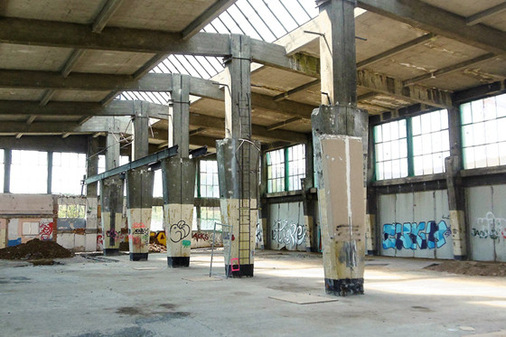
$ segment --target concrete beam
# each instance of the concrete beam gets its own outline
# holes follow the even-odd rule
[[[92,25],[92,31],[95,33],[101,33],[107,23],[116,11],[122,4],[123,0],[108,0],[105,4],[100,12],[95,19]]]
[[[373,73],[367,70],[359,70],[357,74],[357,86],[366,88],[372,91],[384,94],[402,99],[425,104],[436,107],[445,108],[453,106],[450,93],[445,91],[414,85],[406,88],[401,81],[383,74]]]
[[[263,108],[264,109],[286,114],[294,117],[298,117],[306,119],[310,119],[312,110],[317,106],[286,100],[282,101],[276,101],[270,96],[260,94],[252,93],[251,97],[252,105],[255,107]]]
[[[3,134],[31,133],[40,134],[61,134],[65,133],[80,134],[102,132],[125,133],[131,133],[130,117],[95,117],[80,125],[78,123],[60,122],[35,122],[29,125],[23,122],[4,122],[0,124],[0,133]]]
[[[412,25],[413,27],[421,29],[465,43],[491,52],[500,54],[506,52],[506,33],[484,25],[468,26],[465,18],[435,7],[418,0],[402,1],[404,0],[357,0],[358,6],[369,11]]]
[[[436,77],[456,72],[465,68],[471,65],[474,65],[491,59],[497,56],[492,53],[487,53],[487,54],[479,56],[475,58],[456,64],[443,68],[437,70],[431,73],[425,74],[403,81],[403,86],[409,86],[424,80],[427,79]]]
[[[361,69],[370,65],[378,62],[398,54],[421,44],[435,37],[435,34],[430,33],[395,47],[386,51],[364,60],[357,63],[357,69]]]
[[[75,116],[131,116],[135,115],[136,101],[115,101],[104,107],[100,103],[82,102],[51,102],[44,106],[40,106],[37,102],[29,101],[13,101],[5,100],[0,102],[0,115],[21,115],[42,116],[56,116],[60,115]],[[167,106],[142,101],[138,101],[150,117],[156,118],[167,119],[169,110]]]
[[[180,34],[160,31],[125,28],[109,27],[104,28],[100,34],[93,33],[87,25],[61,22],[33,20],[14,18],[1,18],[0,23],[0,42],[4,43],[33,45],[81,49],[109,50],[146,53],[180,54],[210,56],[225,56],[230,55],[230,44],[228,35],[208,33],[198,33],[190,39],[183,41]]]
[[[487,9],[483,11],[477,13],[466,18],[466,24],[469,26],[475,25],[484,21],[489,18],[493,16],[495,16],[505,11],[506,11],[506,2],[504,2],[492,7]]]
[[[183,39],[187,39],[190,38],[196,34],[210,22],[229,7],[237,1],[235,0],[217,0],[213,5],[206,10],[187,26],[183,30],[181,34]]]

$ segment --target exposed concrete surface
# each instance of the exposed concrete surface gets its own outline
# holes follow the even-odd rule
[[[506,305],[506,279],[499,277],[481,277],[454,275],[421,269],[435,261],[377,257],[366,261],[365,284],[365,295],[341,298],[337,301],[302,305],[270,298],[291,295],[328,297],[324,293],[322,260],[317,254],[258,251],[255,261],[255,278],[225,279],[222,256],[215,257],[214,270],[217,274],[209,280],[209,250],[193,250],[190,268],[170,269],[166,266],[166,254],[152,254],[147,262],[130,262],[128,255],[111,258],[88,259],[78,256],[60,261],[60,265],[31,267],[0,260],[0,323],[2,336],[186,336],[462,336],[467,335],[506,336],[504,316]]]

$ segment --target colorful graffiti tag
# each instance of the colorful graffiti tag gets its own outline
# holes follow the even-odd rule
[[[39,228],[40,241],[41,240],[52,240],[53,236],[53,226],[54,226],[53,222],[48,222],[50,223],[40,223]]]
[[[502,218],[497,218],[492,212],[488,212],[484,218],[476,218],[476,226],[472,228],[471,233],[472,236],[482,239],[501,240],[506,240],[506,219]]]
[[[201,240],[204,241],[209,241],[209,235],[206,233],[199,232],[195,232],[191,237],[197,241]]]
[[[274,224],[274,228],[272,231],[272,239],[278,243],[283,244],[287,246],[294,246],[303,244],[305,242],[306,230],[304,225],[296,223],[288,223],[288,220],[279,220]]]
[[[441,220],[438,224],[434,221],[420,222],[419,223],[413,222],[385,224],[383,226],[383,249],[390,249],[390,248],[399,250],[406,249],[416,250],[417,249],[433,249],[440,248],[446,244],[446,237],[451,236],[451,230],[444,220]]]
[[[145,224],[141,223],[133,223],[131,229],[129,229],[129,239],[133,244],[133,245],[137,247],[141,247],[149,244],[149,237],[150,231]]]

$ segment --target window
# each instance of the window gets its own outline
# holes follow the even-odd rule
[[[375,126],[374,129],[374,143],[376,166],[376,179],[380,180],[404,177],[408,176],[407,134],[406,121],[404,118],[404,120],[396,121]]]
[[[305,177],[306,166],[305,159],[305,144],[300,144],[279,150],[271,151],[266,153],[267,165],[267,192],[270,193],[299,190],[302,188],[300,179]]]
[[[483,99],[463,104],[460,106],[461,113],[462,135],[464,168],[468,169],[493,166],[502,165],[506,165],[506,94]]]
[[[154,176],[153,197],[158,198],[163,197],[163,186],[162,171],[163,170],[159,169],[155,171],[154,172]]]
[[[84,219],[85,217],[85,209],[86,209],[85,205],[81,204],[59,204],[58,207],[58,218],[64,219],[62,218],[79,219]]]
[[[218,207],[201,207],[200,210],[200,229],[203,230],[213,230],[215,222],[221,222],[221,217],[220,208]]]
[[[0,149],[0,193],[3,193],[4,191],[4,173],[5,169],[4,160],[4,150],[2,149]]]
[[[86,173],[86,154],[54,152],[53,154],[52,175],[52,181],[51,192],[55,194],[81,195],[84,190],[82,190],[83,186],[81,182]]]
[[[288,154],[288,191],[299,190],[302,188],[301,183],[301,179],[305,177],[305,170],[306,166],[305,159],[305,148],[303,144],[301,144],[294,146],[287,148]]]
[[[206,160],[202,160],[200,163],[200,197],[205,198],[219,198],[219,193],[218,170],[217,161]]]
[[[12,193],[30,193],[34,194],[39,193],[47,194],[48,168],[48,156],[47,152],[17,150],[13,150],[12,153],[11,176],[11,184],[10,189]]]
[[[411,118],[412,127],[413,155],[414,175],[420,175],[440,173],[445,172],[445,158],[450,155],[449,148],[448,115],[447,109],[435,111]]]
[[[163,223],[163,212],[164,214],[163,206],[153,206],[152,208],[151,221],[150,227],[151,231],[160,231],[164,230]],[[159,169],[157,172],[160,171]]]
[[[267,192],[270,193],[280,192],[285,190],[285,163],[284,148],[279,150],[271,151],[266,153],[267,165]]]

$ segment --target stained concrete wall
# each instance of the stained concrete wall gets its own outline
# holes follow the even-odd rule
[[[380,230],[376,232],[381,233],[380,241],[381,254],[385,256],[449,259],[453,259],[453,244],[449,219],[448,198],[446,190],[380,195],[378,202],[378,223]]]
[[[306,238],[307,232],[304,223],[303,205],[302,202],[290,202],[288,203],[273,203],[269,205],[268,234],[268,240],[270,240],[270,245],[271,249],[279,250],[285,247],[287,250],[306,251]]]
[[[470,187],[466,189],[467,213],[467,227],[470,243],[470,256],[472,260],[491,261],[499,261],[506,262],[506,185],[495,185],[491,186]]]

